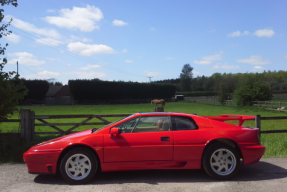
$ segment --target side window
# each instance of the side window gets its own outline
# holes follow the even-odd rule
[[[178,130],[191,130],[198,129],[198,127],[192,118],[187,117],[173,116],[172,115],[172,120],[173,128],[175,131]]]
[[[169,116],[142,116],[137,123],[135,128],[134,128],[133,132],[148,132],[165,131],[170,131],[170,125]]]
[[[135,118],[131,120],[120,124],[115,127],[121,128],[120,129],[122,134],[123,133],[131,133],[136,124],[139,119],[140,118]]]

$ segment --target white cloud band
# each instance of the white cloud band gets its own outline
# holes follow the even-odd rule
[[[60,12],[60,16],[46,16],[44,20],[49,23],[57,26],[62,28],[75,29],[79,29],[80,31],[89,32],[94,30],[95,29],[99,28],[99,26],[95,23],[103,18],[103,15],[100,9],[96,7],[87,5],[85,8],[81,7],[73,7],[73,9],[72,10],[68,9],[62,9],[58,12]]]
[[[78,53],[85,56],[89,56],[95,54],[110,54],[115,52],[112,48],[106,45],[100,44],[86,44],[79,42],[72,42],[68,44],[67,47],[69,51]]]

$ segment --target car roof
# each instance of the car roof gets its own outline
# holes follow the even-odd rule
[[[136,113],[134,114],[138,116],[143,115],[180,115],[184,116],[189,115],[195,115],[193,114],[182,113],[176,112],[145,112],[141,113]]]

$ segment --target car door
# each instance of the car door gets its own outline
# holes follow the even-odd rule
[[[202,130],[191,117],[183,116],[173,116],[171,117],[172,121],[172,125],[174,136],[174,155],[173,160],[183,160],[185,161],[200,160],[201,158],[202,153],[205,146],[206,140],[203,139],[202,134],[203,136],[203,132]]]
[[[110,137],[109,133],[104,135],[104,162],[116,162],[149,161],[161,161],[172,160],[173,156],[173,135],[171,130],[170,132],[171,122],[169,116],[140,116],[116,126],[121,129],[121,133],[115,137]]]

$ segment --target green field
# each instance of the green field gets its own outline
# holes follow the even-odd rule
[[[36,115],[56,115],[79,114],[123,114],[121,113],[129,114],[139,112],[151,112],[155,105],[147,104],[129,104],[121,105],[96,105],[52,106],[27,106],[19,107],[19,109],[30,109],[35,111]],[[252,115],[260,114],[262,117],[277,116],[286,116],[286,112],[270,111],[255,107],[244,107],[222,106],[215,106],[183,101],[181,102],[172,102],[166,103],[165,112],[174,112],[195,113],[200,116],[215,116],[223,114],[229,114]],[[267,147],[264,157],[287,157],[287,133],[279,134],[262,134],[261,140],[263,145]],[[287,120],[266,120],[261,122],[262,130],[274,130],[287,129]],[[19,129],[19,123],[1,123],[0,128],[1,132],[17,132]],[[84,120],[83,118],[78,118],[74,119],[63,119],[47,120],[48,122],[67,123],[77,123]],[[54,132],[55,130],[49,127],[43,127],[37,126],[35,132]],[[78,131],[101,126],[82,126],[78,128],[74,131]],[[246,126],[255,127],[255,121],[247,121],[243,124]],[[13,119],[18,119],[20,114],[16,113],[9,118]],[[110,121],[114,121],[120,118],[104,118]],[[73,126],[62,126],[61,129],[66,130]],[[36,138],[40,140],[45,138],[42,134]],[[101,122],[98,120],[94,119],[88,122]],[[230,122],[235,124],[238,122]]]

